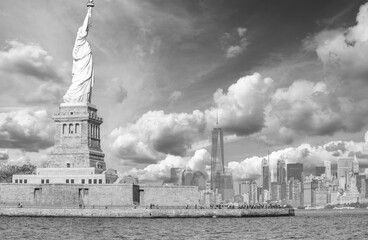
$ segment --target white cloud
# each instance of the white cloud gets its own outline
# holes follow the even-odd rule
[[[8,150],[0,150],[0,160],[6,160],[10,157],[9,156]]]
[[[14,156],[9,158],[6,162],[3,163],[6,165],[16,165],[21,166],[25,164],[29,164],[33,165],[37,167],[47,167],[47,165],[50,159],[51,149],[51,148],[47,149],[47,150],[37,154],[23,151],[15,149],[11,151]]]
[[[264,109],[267,102],[267,97],[273,82],[273,80],[269,78],[263,78],[260,74],[257,73],[243,77],[229,87],[227,93],[224,93],[222,89],[218,89],[214,94],[214,100],[216,107],[206,111],[207,121],[213,125],[216,121],[218,112],[219,116],[220,126],[228,133],[233,133],[239,136],[244,135],[248,135],[260,131],[264,125]]]
[[[192,143],[200,138],[206,129],[206,124],[204,114],[197,110],[196,110],[189,114],[185,113],[177,113],[166,114],[162,111],[150,111],[141,116],[134,124],[130,124],[124,128],[122,127],[113,130],[110,136],[113,140],[112,147],[113,154],[118,158],[127,159],[133,159],[143,161],[152,162],[157,158],[162,156],[162,153],[182,156],[185,155],[186,151],[191,148]]]
[[[331,135],[339,131],[344,131],[355,132],[362,129],[365,124],[364,120],[367,114],[362,110],[365,103],[354,102],[347,98],[339,97],[330,86],[323,82],[314,82],[303,80],[299,80],[292,83],[289,87],[276,89],[272,96],[269,104],[266,109],[266,127],[263,132],[259,134],[259,138],[263,141],[269,144],[286,143],[291,143],[297,137],[301,135],[318,136],[322,136]]]
[[[248,42],[246,36],[245,36],[247,29],[242,27],[240,27],[236,29],[236,33],[234,34],[225,33],[223,37],[222,36],[223,45],[225,46],[226,52],[226,58],[233,58],[239,55],[244,52],[248,44]]]
[[[180,99],[182,98],[182,92],[178,91],[175,91],[171,93],[168,99],[169,102],[173,104],[174,103],[175,103]]]
[[[53,145],[53,127],[50,126],[50,122],[51,118],[45,110],[21,109],[22,110],[0,113],[0,147],[5,148],[17,148],[22,149],[28,151],[36,151],[47,148]]]
[[[247,30],[246,28],[241,27],[240,26],[237,30],[239,36],[242,37],[244,36]]]
[[[134,168],[124,174],[127,175],[131,175],[139,178],[140,181],[153,181],[166,179],[170,178],[170,168],[190,168],[194,171],[200,171],[207,175],[206,170],[206,166],[210,164],[210,156],[208,152],[204,149],[200,149],[195,152],[193,157],[189,158],[187,157],[182,157],[170,155],[167,155],[165,159],[162,160],[155,164],[151,164],[143,169],[138,169]]]
[[[286,164],[291,163],[303,163],[303,168],[306,173],[314,173],[314,166],[323,166],[324,160],[329,160],[336,164],[336,157],[333,156],[331,152],[328,151],[321,146],[312,146],[308,144],[302,144],[295,148],[287,148],[280,150],[272,152],[269,157],[270,161],[270,169],[276,169],[276,164],[279,159],[285,160]],[[265,158],[267,159],[267,156],[253,156],[255,157],[247,158],[240,162],[230,162],[227,167],[232,171],[234,179],[258,179],[261,175],[261,167],[262,159]]]
[[[0,53],[0,71],[4,71],[15,75],[20,74],[24,76],[30,76],[42,81],[53,81],[60,82],[61,79],[56,68],[52,64],[53,58],[49,55],[47,51],[40,46],[36,44],[32,43],[25,44],[16,40],[12,40],[7,42],[7,46]]]
[[[337,164],[337,157],[343,157],[352,156],[352,153],[356,153],[360,164],[368,165],[368,142],[338,141],[329,143],[319,146],[315,146],[305,143],[301,144],[297,147],[290,147],[271,152],[269,156],[270,170],[275,170],[278,160],[283,159],[287,164],[292,163],[302,163],[305,174],[314,174],[315,166],[323,166],[325,160],[330,161],[334,164]],[[170,168],[190,168],[194,171],[200,171],[204,173],[209,177],[207,172],[210,167],[210,155],[204,148],[196,151],[191,158],[167,155],[165,159],[158,162],[158,163],[149,165],[143,169],[138,169],[134,168],[126,173],[135,176],[144,181],[152,181],[166,179],[170,177]],[[248,179],[258,179],[261,175],[261,167],[262,159],[269,157],[267,156],[254,156],[238,162],[234,161],[228,163],[227,169],[230,170],[235,180]],[[340,151],[339,155],[334,154],[335,151]]]
[[[356,78],[356,77],[360,78],[362,74],[366,75],[368,67],[368,58],[366,53],[368,50],[368,7],[368,2],[360,7],[360,9],[356,19],[357,23],[356,25],[347,29],[343,29],[325,30],[306,40],[305,43],[305,48],[309,50],[315,50],[321,61],[328,67],[333,67],[334,70],[344,74],[346,76]]]
[[[270,164],[270,169],[276,169],[277,161],[280,159],[284,160],[286,164],[291,163],[302,163],[305,174],[314,174],[315,166],[323,166],[325,161],[330,161],[334,164],[337,164],[338,157],[347,157],[356,154],[358,158],[359,163],[366,165],[368,164],[368,142],[366,139],[365,142],[341,141],[333,141],[320,146],[313,146],[307,143],[300,144],[298,147],[291,147],[272,152],[269,154]],[[265,156],[255,156],[250,158],[247,158],[240,162],[229,162],[228,167],[232,172],[235,179],[258,179],[261,175],[261,167],[262,159],[269,157]]]
[[[207,150],[203,149],[200,149],[196,151],[194,155],[187,163],[186,167],[188,167],[194,171],[200,171],[205,174],[207,175],[206,169],[208,165],[209,167],[211,163],[211,157]]]
[[[260,131],[264,125],[264,109],[267,97],[273,82],[271,78],[263,78],[260,74],[256,73],[242,78],[228,88],[227,93],[224,93],[222,89],[217,90],[214,95],[214,102],[216,106],[204,111],[195,110],[191,113],[174,113],[166,114],[162,111],[150,111],[142,115],[136,122],[125,127],[116,128],[110,135],[113,142],[111,146],[114,156],[120,159],[130,159],[140,162],[152,162],[166,154],[184,156],[188,150],[196,149],[209,144],[205,139],[212,126],[215,126],[217,119],[217,114],[219,114],[220,126],[228,133],[234,133],[233,139],[237,137],[234,135],[241,136],[248,135]]]

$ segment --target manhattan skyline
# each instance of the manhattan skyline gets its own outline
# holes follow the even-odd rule
[[[107,164],[121,172],[134,175],[148,181],[163,179],[168,175],[171,167],[190,167],[194,170],[207,171],[210,164],[210,135],[219,117],[219,125],[224,131],[226,165],[237,179],[259,177],[261,162],[269,149],[271,165],[281,158],[293,163],[301,162],[308,171],[330,159],[336,165],[336,159],[353,153],[357,155],[361,167],[368,167],[368,139],[367,133],[368,103],[366,93],[368,89],[367,61],[368,41],[368,5],[363,1],[282,1],[274,2],[238,1],[102,1],[96,1],[95,17],[92,23],[93,31],[89,37],[95,56],[96,81],[92,103],[96,105],[105,122],[101,134]],[[53,145],[54,126],[50,116],[56,112],[71,80],[71,52],[75,33],[69,29],[77,29],[84,7],[77,2],[35,0],[31,2],[15,1],[0,3],[0,85],[0,157],[10,164],[29,162],[38,166],[46,163]]]

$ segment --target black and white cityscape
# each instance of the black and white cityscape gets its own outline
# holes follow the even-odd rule
[[[0,1],[0,219],[1,224],[0,239],[38,239],[46,233],[39,226],[44,226],[61,239],[103,239],[107,238],[152,239],[331,239],[368,239],[368,231],[353,223],[368,220],[368,2],[363,0],[290,0],[268,1],[246,0],[80,0],[76,1],[56,0]],[[66,217],[71,219],[66,226],[61,219]],[[147,218],[160,218],[159,221],[146,222]],[[199,219],[184,224],[186,218]],[[101,234],[90,234],[98,228]],[[44,217],[57,217],[50,222]],[[245,225],[243,218],[252,218]]]

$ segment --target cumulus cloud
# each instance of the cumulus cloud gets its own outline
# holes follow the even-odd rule
[[[216,107],[206,111],[207,121],[212,124],[216,122],[217,114],[219,115],[220,126],[228,133],[233,133],[239,136],[248,135],[260,131],[264,126],[265,120],[264,109],[267,102],[267,97],[272,85],[273,80],[269,78],[264,78],[258,73],[254,73],[253,75],[249,75],[241,78],[235,83],[228,88],[227,93],[224,93],[222,89],[217,90],[213,96]]]
[[[247,158],[240,162],[234,162],[236,161],[230,162],[228,164],[228,169],[231,170],[234,180],[252,179],[256,179],[260,177],[261,171],[261,159],[262,158],[254,156],[256,157]]]
[[[280,160],[284,160],[286,164],[291,163],[303,163],[304,172],[308,174],[309,173],[314,173],[314,166],[323,166],[324,161],[329,160],[336,164],[336,157],[333,156],[331,152],[327,151],[323,146],[312,146],[308,144],[302,144],[295,148],[287,148],[277,151],[272,152],[269,157],[270,161],[270,169],[272,170],[276,169],[277,161]],[[262,159],[267,158],[267,156],[253,156],[255,157],[247,158],[240,162],[229,162],[228,167],[232,172],[234,179],[240,180],[243,179],[258,179],[261,175],[261,167]]]
[[[203,149],[198,149],[200,150],[197,150],[192,158],[188,161],[186,166],[194,171],[200,171],[206,175],[207,175],[207,165],[208,167],[211,163],[211,157],[207,150]]]
[[[0,160],[7,160],[9,158],[9,154],[7,150],[0,150]]]
[[[226,94],[222,89],[218,89],[213,96],[215,107],[203,111],[196,110],[191,113],[174,113],[166,114],[162,111],[150,111],[142,115],[135,123],[129,124],[125,127],[116,128],[110,135],[112,141],[111,148],[114,156],[120,159],[129,159],[139,162],[151,162],[167,154],[180,156],[184,156],[188,150],[197,149],[209,141],[204,141],[211,127],[215,125],[218,116],[220,120],[220,125],[228,134],[233,133],[234,137],[239,136],[243,136],[258,132],[264,127],[265,118],[264,113],[264,108],[266,104],[266,99],[271,88],[273,80],[269,78],[263,78],[260,74],[256,73],[242,78],[228,88]]]
[[[332,164],[337,164],[338,157],[351,157],[356,155],[358,161],[361,166],[368,166],[368,142],[366,139],[364,142],[344,141],[333,141],[320,146],[315,146],[305,143],[302,144],[297,147],[291,147],[272,152],[270,153],[269,158],[270,170],[276,170],[277,160],[284,160],[286,164],[293,163],[302,163],[304,172],[306,174],[314,174],[315,166],[323,166],[325,161],[331,161]],[[228,169],[232,172],[234,179],[238,180],[245,179],[258,179],[261,175],[262,159],[267,159],[269,156],[256,156],[247,158],[240,162],[228,162]]]
[[[364,119],[368,116],[363,109],[364,103],[354,103],[351,99],[338,96],[325,82],[314,82],[303,80],[299,80],[292,83],[289,87],[276,89],[266,109],[266,128],[261,135],[260,139],[270,144],[285,143],[291,143],[299,135],[320,136],[331,135],[338,131],[342,131],[355,132],[361,130],[365,125]]]
[[[7,45],[0,53],[0,70],[11,74],[24,76],[29,77],[29,76],[42,81],[53,81],[60,82],[61,78],[58,73],[56,69],[52,64],[53,59],[48,53],[48,52],[38,45],[33,43],[29,43],[25,44],[16,40],[7,41]]]
[[[368,50],[368,7],[368,2],[367,4],[362,5],[356,18],[357,23],[355,26],[345,29],[339,29],[325,30],[307,39],[304,44],[306,49],[315,51],[322,62],[329,67],[333,67],[335,71],[339,71],[345,75],[353,77],[358,77],[364,74],[365,76],[368,72],[368,58],[366,53]]]
[[[173,91],[175,92],[172,92],[168,98],[168,100],[171,104],[176,103],[180,98],[181,100],[182,94],[182,92],[178,91]]]
[[[200,149],[195,152],[192,158],[169,155],[164,159],[155,164],[151,164],[143,169],[139,169],[133,168],[128,172],[124,174],[131,175],[139,178],[140,181],[153,181],[166,179],[170,177],[170,168],[190,168],[194,171],[200,171],[206,175],[207,175],[206,170],[206,165],[210,165],[210,156],[208,152],[204,149]]]
[[[315,146],[305,143],[301,144],[297,147],[291,147],[271,152],[269,158],[270,170],[275,172],[278,160],[284,160],[286,164],[295,163],[303,163],[304,174],[314,174],[315,166],[323,166],[325,161],[331,161],[332,164],[337,164],[338,157],[346,157],[356,155],[360,164],[364,166],[368,166],[368,142],[336,141],[319,146]],[[196,151],[191,158],[167,155],[165,159],[158,162],[158,163],[149,165],[143,169],[138,169],[134,168],[125,174],[129,174],[135,176],[144,181],[150,181],[161,180],[169,178],[171,168],[190,168],[194,171],[201,171],[209,177],[208,171],[210,167],[210,155],[204,148]],[[254,156],[238,162],[234,161],[227,163],[227,169],[232,173],[234,180],[257,179],[261,176],[262,159],[267,159],[269,156]],[[334,155],[334,151],[339,151],[339,155]]]
[[[114,155],[118,158],[125,159],[131,159],[143,162],[151,162],[165,154],[181,156],[185,155],[186,151],[191,148],[191,144],[201,136],[205,132],[206,126],[205,117],[203,113],[197,110],[196,110],[189,114],[185,113],[176,113],[166,114],[162,111],[150,111],[141,116],[134,124],[130,124],[125,127],[121,127],[113,130],[110,136],[113,140],[111,147]]]
[[[53,127],[50,126],[50,117],[45,110],[22,109],[22,110],[0,113],[0,148],[17,148],[22,149],[26,151],[36,151],[47,148],[53,145]]]
[[[66,88],[63,78],[67,77],[66,70],[67,64],[62,64],[59,66],[53,65],[53,59],[51,55],[38,44],[30,43],[23,43],[16,40],[6,41],[6,45],[0,52],[0,83],[3,87],[0,89],[1,95],[1,101],[6,101],[12,103],[16,102],[27,105],[44,104],[55,104],[59,102]]]
[[[188,150],[198,149],[209,144],[206,140],[212,127],[219,121],[219,125],[224,131],[226,135],[231,135],[236,138],[255,134],[254,137],[264,143],[271,145],[290,144],[296,139],[302,136],[321,136],[332,135],[339,131],[352,132],[360,131],[365,125],[368,115],[365,109],[366,104],[365,100],[359,101],[339,96],[337,90],[324,82],[315,82],[304,80],[295,81],[289,86],[275,89],[271,78],[264,78],[258,72],[241,78],[226,90],[218,89],[213,96],[213,107],[203,111],[196,110],[191,113],[172,113],[166,114],[162,111],[151,111],[144,114],[134,123],[115,129],[110,135],[113,142],[111,146],[115,157],[122,159],[129,159],[142,163],[154,162],[168,154],[180,156],[184,156]],[[331,153],[338,156],[337,150]]]
[[[245,36],[247,29],[242,27],[238,27],[240,28],[237,28],[234,34],[225,33],[222,39],[223,44],[226,51],[226,55],[225,53],[226,58],[233,58],[239,55],[244,52],[248,44],[248,42]]]

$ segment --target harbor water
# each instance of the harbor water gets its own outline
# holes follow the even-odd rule
[[[236,218],[177,218],[173,219],[125,218],[55,218],[33,217],[0,217],[0,239],[53,239],[57,240],[64,239],[175,239],[368,239],[368,209],[357,209],[355,210],[312,210],[296,211],[296,217],[288,217]]]

